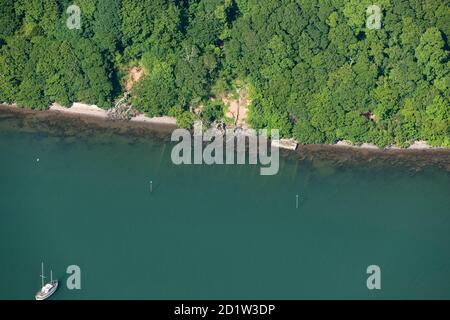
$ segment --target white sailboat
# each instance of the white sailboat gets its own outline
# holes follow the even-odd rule
[[[51,272],[51,281],[48,283],[44,285],[44,277],[45,279],[44,272],[44,266],[42,262],[41,269],[41,273],[42,287],[40,291],[36,293],[35,298],[37,300],[44,300],[48,298],[57,290],[58,284],[58,280],[53,280],[52,275],[52,269]]]

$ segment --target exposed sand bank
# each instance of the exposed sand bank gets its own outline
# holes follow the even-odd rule
[[[132,88],[133,87],[135,83],[139,82],[141,78],[142,78],[144,74],[144,70],[140,67],[134,67],[130,69],[128,74],[128,78],[126,82],[126,90],[127,92],[131,92]]]
[[[238,98],[234,98],[229,94],[222,97],[222,102],[227,106],[226,115],[227,118],[233,119],[234,125],[240,127],[244,129],[249,129],[248,120],[248,108],[251,103],[248,98],[248,93],[246,89],[241,89],[237,91],[239,95]]]
[[[90,105],[79,103],[75,103],[69,108],[63,107],[57,104],[53,104],[49,109],[51,111],[55,111],[70,114],[84,116],[96,117],[105,119],[109,118],[108,110],[102,109],[94,105]],[[142,114],[132,118],[131,119],[132,122],[138,122],[158,124],[176,125],[176,119],[169,117],[156,117],[150,118],[143,114]]]
[[[137,116],[132,118],[130,121],[137,122],[152,123],[157,124],[161,124],[176,125],[177,121],[176,118],[168,117],[169,116],[155,117],[151,118],[146,116],[143,114]]]
[[[408,148],[411,149],[415,150],[432,149],[437,149],[431,146],[425,141],[416,141]]]
[[[50,110],[41,111],[23,108],[15,107],[6,104],[0,104],[0,119],[13,117],[26,120],[42,122],[44,127],[50,131],[54,128],[56,132],[60,132],[71,131],[71,128],[76,127],[80,129],[84,127],[89,130],[97,127],[99,131],[108,130],[119,132],[125,132],[130,131],[144,134],[148,131],[155,131],[168,134],[178,127],[174,123],[173,119],[150,118],[142,115],[133,121],[121,120],[109,120],[107,111],[94,106],[79,104],[73,108],[67,108],[56,105],[53,105]]]
[[[107,110],[102,109],[94,105],[90,105],[79,103],[75,103],[69,108],[63,107],[57,104],[53,104],[49,109],[50,111],[54,111],[66,113],[71,114],[91,116],[93,117],[108,118],[108,114]]]

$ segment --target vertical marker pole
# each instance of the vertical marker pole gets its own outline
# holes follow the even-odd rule
[[[299,207],[299,195],[296,195],[296,209],[300,208]]]
[[[150,181],[150,191],[152,194],[153,190],[153,181]]]

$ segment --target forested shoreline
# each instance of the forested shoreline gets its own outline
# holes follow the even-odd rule
[[[145,74],[131,89],[131,105],[150,116],[168,115],[177,117],[180,126],[189,128],[197,117],[208,123],[222,119],[225,113],[222,97],[245,89],[250,97],[249,124],[254,128],[279,129],[283,137],[293,137],[303,144],[328,144],[343,140],[359,143],[368,142],[382,147],[390,145],[405,146],[417,140],[426,140],[430,145],[450,147],[450,70],[448,37],[450,29],[450,2],[446,0],[264,0],[171,0],[0,0],[0,101],[36,109],[47,109],[53,101],[67,107],[76,102],[94,104],[106,109],[124,93],[129,69],[138,66]],[[367,29],[367,8],[374,4],[381,8],[381,29]],[[80,28],[68,28],[68,20],[73,14],[66,9],[75,4],[80,10]],[[203,107],[199,115],[192,112],[199,106]]]

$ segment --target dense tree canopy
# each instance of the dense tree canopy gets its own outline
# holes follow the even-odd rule
[[[145,76],[132,88],[132,105],[149,115],[176,115],[182,127],[190,127],[195,116],[190,111],[201,105],[205,106],[202,116],[207,123],[225,115],[220,99],[225,93],[235,91],[236,82],[244,83],[251,99],[249,121],[253,128],[278,128],[283,136],[296,138],[300,143],[334,143],[340,140],[348,140],[355,143],[370,142],[383,146],[394,144],[405,146],[416,140],[423,139],[434,145],[450,147],[450,69],[448,36],[450,31],[450,2],[446,0],[165,0],[80,0],[73,2],[81,8],[81,29],[66,28],[68,0],[0,0],[0,100],[34,108],[46,109],[53,101],[68,106],[75,101],[90,103],[106,108],[126,89],[118,84],[125,71],[134,66],[142,66]],[[372,11],[367,8],[373,5],[380,7],[380,28],[369,28]]]
[[[366,29],[366,10],[373,2],[369,0],[327,1],[257,1],[247,0],[246,11],[235,24],[226,47],[226,59],[237,77],[247,77],[257,93],[253,97],[252,123],[257,127],[272,127],[274,122],[278,127],[290,132],[302,143],[331,143],[344,139],[356,142],[373,142],[382,146],[396,143],[402,145],[417,139],[425,139],[435,144],[447,146],[450,132],[449,118],[438,120],[440,129],[432,131],[427,115],[439,100],[439,109],[444,115],[449,111],[449,70],[447,34],[449,13],[448,1],[377,1],[378,6],[383,8],[382,27],[377,30]]]
[[[20,24],[20,17],[16,14],[14,6],[14,0],[0,0],[0,22],[1,20],[0,29],[0,41],[4,41],[7,37],[13,35],[16,30]]]

